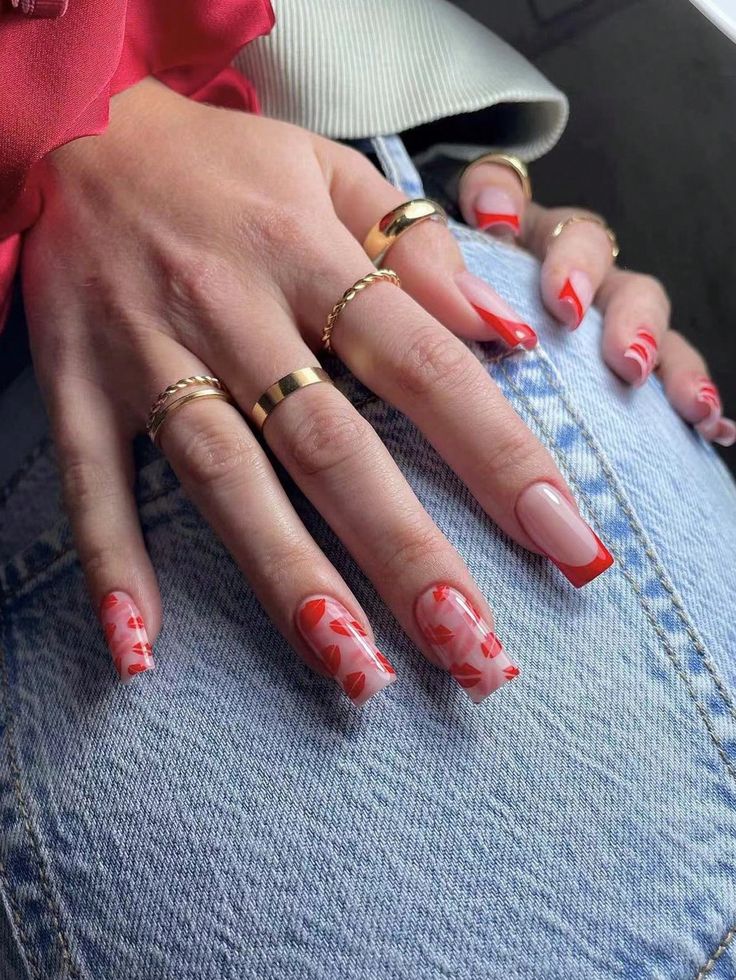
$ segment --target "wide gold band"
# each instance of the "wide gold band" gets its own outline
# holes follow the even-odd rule
[[[177,398],[170,397],[162,402],[160,396],[155,404],[148,419],[146,430],[153,443],[157,445],[157,437],[164,423],[170,416],[190,402],[201,399],[217,399],[229,402],[233,400],[218,380],[218,387],[200,383],[194,390],[186,393]],[[176,386],[172,386],[176,392]]]
[[[403,203],[382,217],[369,231],[363,243],[363,248],[376,267],[380,268],[387,253],[396,240],[413,225],[424,220],[435,220],[447,225],[447,215],[440,205],[428,199],[415,199]]]
[[[526,165],[517,157],[508,154],[498,153],[488,153],[479,157],[472,161],[461,171],[459,180],[477,166],[486,163],[491,163],[507,167],[513,170],[519,179],[521,184],[523,193],[527,200],[531,200],[532,194],[531,183]]]
[[[581,214],[571,216],[558,222],[550,235],[550,243],[561,234],[566,227],[571,224],[581,222],[587,222],[595,224],[602,228],[608,237],[611,245],[612,256],[614,260],[619,256],[620,252],[619,246],[614,232],[601,217],[591,214]]]
[[[389,269],[381,269],[374,272],[368,273],[347,290],[340,299],[333,307],[329,315],[321,337],[324,350],[332,351],[331,339],[334,326],[345,307],[360,291],[377,282],[386,281],[400,287],[401,281],[397,273]]]
[[[250,411],[252,419],[259,429],[263,428],[266,420],[275,407],[291,394],[300,389],[318,383],[334,384],[326,371],[320,367],[304,367],[288,374],[270,386],[258,400]]]

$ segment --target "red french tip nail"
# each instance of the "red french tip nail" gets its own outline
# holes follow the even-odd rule
[[[482,307],[471,304],[478,315],[499,334],[504,343],[511,347],[522,346],[529,351],[538,345],[538,335],[530,326],[522,322],[517,322],[503,318]]]
[[[512,229],[515,234],[520,233],[520,223],[519,216],[515,214],[488,212],[484,212],[476,209],[474,213],[475,219],[475,223],[479,230],[485,230],[499,226],[506,226]]]
[[[597,553],[593,560],[584,566],[572,566],[550,558],[556,566],[576,588],[580,588],[591,582],[614,564],[614,558],[597,535],[591,529],[591,533],[596,538],[598,549]]]

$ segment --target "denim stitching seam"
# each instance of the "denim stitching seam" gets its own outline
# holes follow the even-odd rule
[[[669,643],[669,638],[652,613],[644,595],[635,579],[619,559],[619,569],[634,590],[638,597],[644,613],[662,642],[665,652],[675,671],[685,686],[717,752],[730,776],[736,780],[736,769],[716,731],[709,713],[699,699],[695,690],[676,653]],[[552,434],[540,417],[525,394],[516,386],[504,367],[503,369],[506,380],[517,396],[524,404],[545,437],[552,442]],[[559,462],[587,506],[593,511],[592,502],[579,484],[576,475],[564,461]],[[603,464],[597,449],[592,440],[586,440],[592,450]],[[559,392],[565,403],[569,407],[563,392]],[[613,487],[614,493],[621,504],[621,499]],[[627,507],[628,516],[631,520],[632,515]],[[606,472],[610,477],[610,472],[606,465]]]
[[[4,648],[0,645],[0,670],[6,721],[6,732],[9,762],[13,786],[19,813],[29,839],[37,864],[43,892],[52,921],[68,976],[76,980],[80,980],[80,975],[72,959],[69,943],[63,931],[58,910],[41,852],[40,843],[27,808],[21,782],[14,733],[14,724],[10,700],[10,694]]]
[[[554,386],[565,407],[578,426],[583,437],[591,450],[596,454],[602,469],[610,483],[612,491],[619,505],[629,519],[631,529],[653,565],[659,581],[669,596],[688,637],[701,658],[732,718],[736,721],[736,708],[733,701],[705,647],[704,643],[691,623],[680,597],[671,583],[658,555],[642,533],[631,505],[620,493],[616,485],[615,475],[606,459],[601,454],[577,409],[569,400],[566,393],[560,386],[545,357],[539,360],[548,379]]]
[[[4,864],[0,860],[0,878],[4,885],[4,889],[10,911],[23,954],[31,973],[32,980],[41,980],[40,965],[35,955],[30,951],[30,943],[25,931],[21,914],[13,895],[10,880]]]
[[[716,963],[727,949],[736,934],[736,924],[729,929],[720,942],[717,948],[702,967],[698,971],[695,980],[702,980],[707,974],[711,972]]]

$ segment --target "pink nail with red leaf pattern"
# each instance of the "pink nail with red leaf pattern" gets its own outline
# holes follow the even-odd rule
[[[397,679],[395,670],[388,660],[369,640],[365,629],[342,604],[333,598],[325,596],[315,596],[304,601],[298,611],[296,618],[297,628],[319,662],[356,706],[361,706],[374,695]]]
[[[151,647],[143,620],[137,607],[129,595],[119,590],[107,594],[103,599],[100,606],[100,616],[106,640],[116,669],[121,680],[126,684],[138,674],[151,670],[154,666]]]
[[[421,595],[416,603],[415,614],[419,627],[439,662],[454,678],[473,702],[479,703],[503,684],[519,675],[519,668],[510,661],[493,629],[493,625],[485,621],[467,598],[455,588],[446,584],[436,584]]]

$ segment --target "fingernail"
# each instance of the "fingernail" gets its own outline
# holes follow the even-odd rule
[[[561,302],[560,316],[563,322],[572,330],[579,326],[593,298],[593,286],[587,274],[578,270],[573,270],[565,281],[558,297]]]
[[[417,600],[415,611],[418,626],[441,664],[454,678],[474,703],[480,703],[499,687],[519,675],[519,668],[510,661],[495,633],[492,625],[485,621],[465,596],[448,584],[436,584],[423,593]]]
[[[695,380],[695,388],[694,395],[696,404],[706,410],[705,416],[694,426],[702,437],[711,441],[717,433],[722,415],[722,405],[719,392],[715,384],[707,376],[701,376]]]
[[[636,332],[634,341],[631,342],[625,351],[623,356],[633,362],[639,370],[639,376],[631,383],[638,387],[644,384],[656,365],[656,357],[658,349],[657,341],[651,332],[644,328],[639,328]]]
[[[493,234],[510,235],[517,236],[520,232],[520,219],[513,200],[506,192],[496,188],[486,187],[481,190],[474,201],[474,217],[476,226],[481,230],[488,231]]]
[[[341,603],[328,596],[315,596],[306,600],[298,610],[296,621],[299,632],[324,668],[356,706],[361,706],[374,695],[397,679],[395,670],[386,657],[369,642],[366,631]]]
[[[460,291],[483,321],[510,347],[522,346],[526,349],[533,349],[538,344],[538,336],[530,326],[522,322],[514,310],[490,287],[484,281],[467,271],[463,271],[455,275],[455,281]]]
[[[517,500],[516,512],[519,522],[532,540],[577,588],[589,583],[613,564],[613,557],[592,529],[588,526],[574,506],[551,484],[540,482],[528,487]]]
[[[152,655],[152,650],[143,620],[137,607],[129,595],[121,591],[114,591],[107,594],[103,599],[100,606],[100,617],[107,643],[116,669],[122,682],[127,683],[136,675],[153,669],[155,665]]]
[[[720,418],[718,428],[713,437],[712,441],[724,447],[730,447],[736,443],[736,422],[727,418]]]

